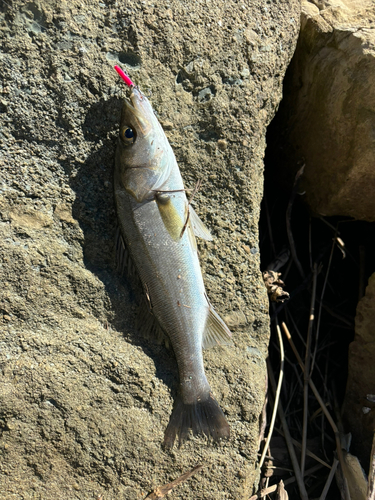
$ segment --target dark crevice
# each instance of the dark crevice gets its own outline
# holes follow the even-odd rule
[[[287,324],[301,357],[305,360],[305,347],[310,311],[314,263],[318,268],[314,326],[312,333],[312,353],[316,349],[315,365],[312,378],[336,422],[335,404],[342,405],[345,393],[348,370],[348,349],[354,338],[354,323],[358,302],[363,295],[368,279],[375,270],[375,263],[372,257],[375,253],[375,223],[355,220],[344,216],[324,217],[313,214],[306,203],[303,189],[297,189],[291,212],[290,228],[294,243],[294,250],[304,274],[303,278],[292,256],[290,238],[286,221],[288,204],[292,194],[294,174],[308,158],[301,158],[290,168],[291,163],[296,157],[294,144],[288,141],[288,116],[294,115],[292,109],[285,110],[282,103],[267,132],[267,146],[265,158],[265,174],[264,193],[260,221],[261,270],[275,267],[276,259],[289,250],[289,256],[277,271],[282,273],[281,278],[285,283],[285,289],[290,295],[290,300],[282,304],[276,304],[269,310],[272,320],[270,350],[270,359],[277,379],[279,366],[279,350],[274,319]],[[294,439],[301,443],[303,396],[303,375],[284,335],[286,355],[290,362],[286,362],[281,403],[287,411],[287,420]],[[335,449],[333,433],[326,420],[321,417],[309,420],[308,432],[309,446],[320,456],[332,464]],[[319,404],[310,391],[309,406],[309,416],[319,411]],[[330,499],[339,499],[340,495],[336,486],[330,489]],[[290,493],[290,498],[299,498],[298,489]],[[320,316],[319,338],[316,342],[317,323]],[[327,473],[323,469],[320,479],[324,484]],[[369,462],[365,458],[361,464],[366,471]],[[279,445],[275,437],[271,450]],[[353,441],[351,453],[358,452]],[[284,88],[284,96],[288,89],[287,84]]]

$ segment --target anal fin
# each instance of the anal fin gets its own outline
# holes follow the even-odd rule
[[[211,304],[209,304],[209,314],[206,321],[205,329],[203,337],[203,341],[202,345],[203,349],[212,347],[216,345],[233,345],[231,338],[232,335],[229,329],[225,323],[215,310]]]
[[[146,294],[141,301],[138,310],[136,321],[136,327],[142,336],[147,339],[156,340],[157,343],[161,344],[164,342],[167,348],[169,347],[169,337],[165,334],[163,330],[160,326],[156,318],[152,312],[151,306],[147,298]]]
[[[155,339],[159,343],[164,342],[167,347],[169,347],[169,339],[160,326],[152,312],[152,306],[148,294],[147,285],[143,284],[138,274],[125,242],[122,236],[120,228],[118,228],[116,238],[117,270],[122,274],[126,273],[127,277],[131,279],[132,284],[136,292],[136,301],[139,303],[136,320],[136,327],[145,338]]]

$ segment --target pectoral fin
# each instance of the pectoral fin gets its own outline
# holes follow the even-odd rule
[[[189,208],[190,212],[190,219],[193,229],[194,233],[196,236],[208,241],[212,241],[214,239],[213,238],[210,232],[201,220],[193,208],[191,204]]]
[[[187,217],[189,216],[188,226],[190,226],[195,236],[199,237],[205,240],[209,241],[213,240],[211,233],[200,219],[191,205],[189,205],[189,213],[186,209],[185,220],[182,220],[179,214],[173,204],[169,195],[164,193],[160,193],[155,196],[156,202],[165,227],[174,241],[178,241],[182,234]],[[195,243],[192,247],[196,247]]]
[[[209,307],[209,314],[206,321],[205,329],[203,337],[203,349],[207,348],[212,347],[216,345],[233,345],[231,338],[231,332],[227,326],[211,305]]]
[[[173,240],[177,242],[180,238],[184,223],[176,209],[173,204],[169,195],[160,193],[161,194],[156,194],[155,199],[162,219],[165,227]]]

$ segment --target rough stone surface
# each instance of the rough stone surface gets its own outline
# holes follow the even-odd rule
[[[358,303],[355,322],[355,337],[349,348],[349,371],[345,399],[343,407],[343,416],[347,426],[346,431],[353,433],[352,450],[362,461],[363,468],[367,468],[370,463],[370,455],[375,426],[375,333],[374,329],[375,321],[375,273],[369,279],[365,295]]]
[[[300,190],[306,190],[306,199],[313,212],[325,215],[343,215],[370,221],[375,221],[375,171],[374,167],[375,147],[375,42],[375,4],[371,1],[330,0],[309,2],[304,0],[302,4],[301,31],[295,54],[287,74],[284,92],[285,98],[280,108],[279,126],[280,130],[278,143],[282,160],[289,171],[291,185],[300,163],[305,162],[306,166]]]
[[[0,256],[0,491],[5,499],[113,498],[140,499],[157,486],[169,482],[198,463],[205,463],[203,471],[170,494],[171,499],[247,499],[258,476],[256,469],[259,421],[265,394],[265,361],[268,339],[268,303],[259,272],[258,221],[262,192],[265,131],[280,100],[283,76],[296,44],[300,13],[298,1],[255,2],[185,2],[163,0],[155,2],[73,0],[28,2],[17,0],[0,4],[1,87],[0,114]],[[135,304],[131,286],[115,272],[114,243],[116,228],[112,180],[114,156],[122,94],[125,90],[112,67],[119,62],[126,65],[133,80],[147,92],[174,148],[186,185],[192,188],[201,177],[204,185],[195,198],[196,209],[212,231],[216,241],[200,244],[201,263],[210,300],[232,328],[235,347],[212,349],[205,353],[205,364],[210,384],[231,425],[231,440],[215,445],[199,437],[167,453],[160,447],[178,385],[174,352],[139,336],[134,325]]]

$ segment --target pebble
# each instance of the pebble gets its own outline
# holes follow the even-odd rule
[[[170,121],[165,121],[161,122],[161,123],[164,130],[172,130],[174,127],[172,122]]]
[[[218,148],[223,151],[227,149],[228,145],[227,141],[224,139],[219,139],[217,142]]]

